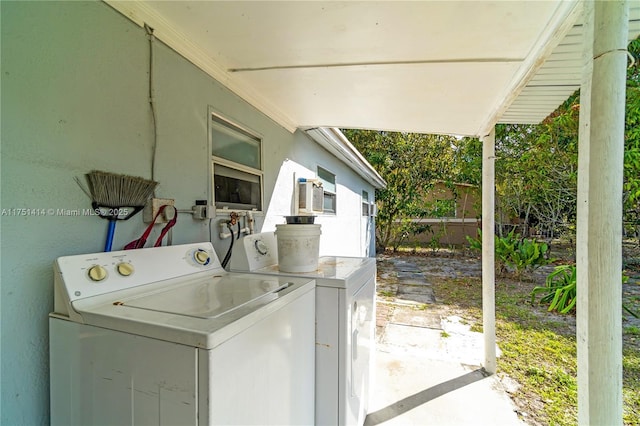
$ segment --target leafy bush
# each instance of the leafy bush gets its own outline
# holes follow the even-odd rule
[[[394,252],[398,250],[398,248],[406,242],[409,237],[417,235],[431,230],[431,226],[427,224],[416,223],[404,217],[400,222],[396,223],[394,227],[390,231],[390,236],[387,238]]]
[[[512,230],[510,233],[503,237],[495,236],[495,247],[496,263],[498,274],[502,275],[510,268],[514,271],[515,275],[519,277],[526,271],[531,271],[539,267],[552,263],[555,259],[549,259],[547,255],[549,246],[545,243],[522,238]],[[482,234],[479,229],[477,238],[466,237],[470,247],[475,250],[482,251]]]
[[[547,257],[548,247],[547,243],[539,243],[535,241],[527,239],[521,239],[515,247],[515,251],[511,252],[506,260],[506,263],[515,269],[518,274],[522,271],[527,270],[532,270],[551,263],[556,259],[551,259]]]
[[[478,230],[477,234],[479,235],[475,238],[469,237],[471,236],[466,236],[466,238],[468,242],[471,249],[476,250],[481,252],[482,250],[482,231]]]
[[[543,297],[540,299],[539,304],[544,304],[549,303],[548,311],[555,311],[562,314],[566,314],[574,310],[577,300],[577,270],[575,265],[561,265],[556,267],[552,273],[548,275],[545,281],[545,286],[539,286],[534,288],[531,293],[531,303],[533,304],[538,293],[544,293]],[[637,318],[639,316],[629,308],[623,304],[622,308]],[[629,277],[622,275],[622,284],[627,281]]]
[[[534,288],[531,293],[531,303],[535,303],[535,298],[538,293],[545,293],[539,302],[540,304],[549,303],[548,311],[555,311],[565,314],[574,309],[576,303],[577,283],[576,269],[575,265],[561,265],[556,267],[552,273],[548,275],[545,281],[545,286],[539,286]]]

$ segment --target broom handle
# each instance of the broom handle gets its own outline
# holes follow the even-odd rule
[[[105,244],[105,248],[104,250],[105,252],[109,252],[112,250],[112,246],[115,232],[116,223],[116,219],[110,219],[109,222],[107,235]]]

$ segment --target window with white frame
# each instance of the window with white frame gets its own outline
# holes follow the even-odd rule
[[[210,133],[212,152],[213,199],[215,207],[221,209],[227,208],[237,210],[262,210],[262,183],[263,179],[262,162],[262,139],[249,131],[213,113],[211,113]]]
[[[324,213],[330,213],[335,214],[337,201],[336,196],[336,175],[321,167],[317,167],[317,174],[318,178],[322,183],[324,193],[323,208]]]
[[[371,206],[369,198],[369,195],[367,191],[363,190],[362,193],[362,216],[370,216],[371,214]]]

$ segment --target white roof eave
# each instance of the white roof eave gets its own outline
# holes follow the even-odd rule
[[[316,142],[322,146],[342,161],[364,179],[377,189],[386,188],[386,182],[379,174],[351,143],[339,129],[335,128],[329,128],[319,127],[304,130],[304,132],[312,138]]]

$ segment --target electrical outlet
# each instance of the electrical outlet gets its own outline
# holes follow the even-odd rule
[[[162,205],[175,206],[175,200],[171,199],[151,198],[147,202],[144,208],[143,213],[143,219],[144,223],[151,223]],[[175,211],[173,208],[165,208],[162,214],[157,218],[156,223],[166,223],[173,218]]]

